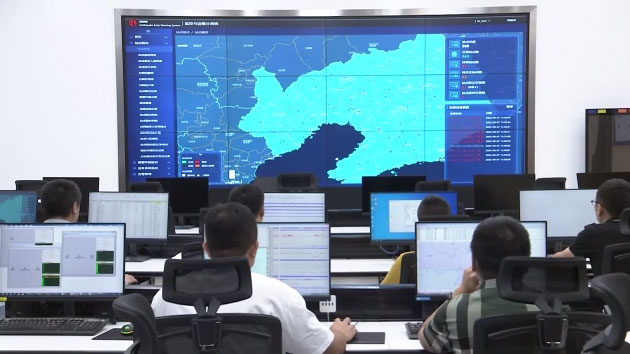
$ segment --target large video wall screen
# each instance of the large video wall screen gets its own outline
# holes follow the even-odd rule
[[[293,172],[313,172],[324,187],[361,183],[361,176],[425,175],[430,179],[449,179],[455,184],[470,184],[474,174],[526,173],[528,56],[529,14],[465,15],[397,17],[203,17],[121,16],[124,105],[124,159],[127,182],[137,182],[152,177],[208,177],[211,185],[250,183],[254,178]]]

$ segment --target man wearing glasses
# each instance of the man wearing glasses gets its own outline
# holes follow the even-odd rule
[[[613,244],[630,242],[630,236],[621,234],[619,223],[619,218],[622,210],[630,207],[630,183],[622,179],[612,179],[603,183],[598,189],[595,200],[590,202],[594,205],[596,217],[600,224],[594,224],[586,225],[569,247],[561,251],[554,254],[554,257],[586,257],[590,258],[591,263],[594,274],[596,276],[601,274],[601,258],[604,247]]]

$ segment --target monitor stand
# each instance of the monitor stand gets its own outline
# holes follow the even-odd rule
[[[138,252],[137,245],[134,243],[129,243],[128,246],[128,251],[125,257],[125,262],[143,262],[150,259],[151,257],[152,256],[146,255],[139,255]]]

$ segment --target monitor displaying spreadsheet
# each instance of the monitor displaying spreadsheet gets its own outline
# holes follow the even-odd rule
[[[325,193],[264,193],[264,213],[263,222],[325,222],[326,213],[325,202]]]

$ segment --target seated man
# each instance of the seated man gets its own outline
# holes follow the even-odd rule
[[[307,309],[304,300],[297,291],[282,282],[256,273],[252,273],[252,296],[248,299],[233,303],[222,305],[217,312],[244,313],[255,313],[276,316],[282,323],[282,342],[283,352],[298,353],[343,353],[347,342],[355,336],[356,330],[347,317],[343,320],[338,319],[328,328],[319,322],[314,314]],[[227,203],[209,209],[205,222],[205,241],[203,245],[204,251],[212,258],[243,256],[249,259],[250,267],[254,264],[258,248],[256,220],[248,208],[238,203]],[[156,317],[197,313],[193,307],[175,304],[164,301],[161,289],[153,299],[152,306]]]
[[[630,236],[624,235],[620,232],[619,218],[623,210],[630,207],[630,183],[622,179],[612,179],[605,182],[599,187],[594,202],[595,214],[599,224],[594,224],[586,225],[569,247],[561,251],[554,254],[554,257],[586,257],[590,258],[593,271],[595,276],[600,275],[602,267],[602,255],[604,247],[614,244],[630,242]]]
[[[417,213],[418,221],[422,217],[451,215],[451,210],[448,202],[441,197],[436,195],[430,195],[423,199],[418,208]],[[403,256],[410,253],[416,253],[413,251],[401,253],[381,283],[382,284],[399,284],[400,280],[401,268]]]
[[[78,221],[81,201],[82,197],[81,191],[76,183],[72,181],[64,179],[58,179],[47,182],[43,185],[40,192],[42,208],[46,218],[45,223],[74,223]]]
[[[228,196],[228,202],[232,202],[242,204],[249,208],[252,213],[255,217],[257,222],[262,222],[264,215],[264,193],[258,186],[250,184],[245,184],[236,187],[231,190]]]
[[[470,246],[472,255],[472,267],[465,270],[461,283],[452,293],[452,298],[444,303],[426,319],[419,330],[418,337],[424,349],[430,352],[437,353],[453,352],[458,353],[469,353],[473,345],[473,325],[476,319],[485,316],[516,313],[528,311],[528,305],[502,299],[499,295],[496,285],[496,279],[502,259],[508,256],[530,256],[530,245],[528,232],[519,222],[509,217],[493,217],[485,220],[478,225],[474,232]]]

